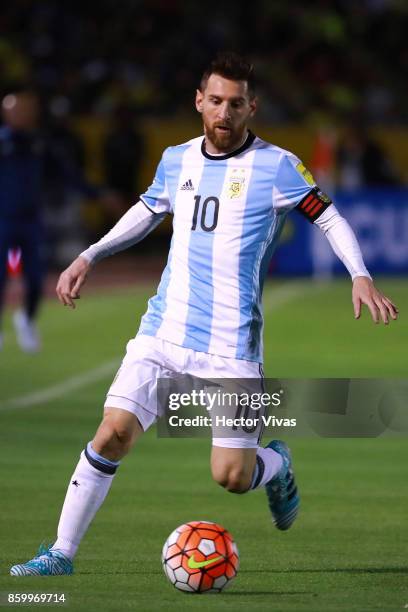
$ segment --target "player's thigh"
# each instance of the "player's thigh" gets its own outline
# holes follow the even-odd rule
[[[157,419],[160,415],[160,410],[157,401],[157,380],[169,374],[169,370],[165,368],[166,356],[163,351],[162,342],[156,338],[140,335],[128,342],[125,356],[119,369],[108,391],[104,406],[104,416],[92,443],[94,450],[102,455],[115,460],[123,457],[128,453],[136,441]]]
[[[157,386],[160,379],[172,376],[171,361],[165,352],[162,341],[154,337],[139,335],[128,342],[126,354],[118,371],[108,391],[104,406],[108,413],[113,415],[123,414],[119,422],[127,424],[137,423],[135,431],[139,431],[139,426],[145,431],[161,416],[163,408],[157,400]],[[137,419],[135,421],[128,415],[132,415]],[[116,413],[115,409],[121,409],[120,413]]]
[[[265,408],[257,406],[252,409],[252,398],[257,398],[264,390],[263,372],[261,364],[244,360],[191,351],[193,357],[188,363],[188,373],[192,376],[206,380],[204,389],[207,397],[207,409],[211,419],[213,443],[213,456],[221,458],[215,464],[228,463],[230,457],[234,457],[234,465],[239,465],[242,470],[253,469],[255,462],[256,451],[259,446],[264,427]],[[247,398],[247,403],[241,404],[243,398]]]

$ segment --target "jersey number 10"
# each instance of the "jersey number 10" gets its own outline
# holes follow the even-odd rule
[[[202,203],[201,212],[200,211],[201,196],[199,195],[194,196],[195,203],[192,224],[191,230],[196,230],[198,218],[200,215],[200,226],[203,231],[208,232],[212,232],[216,227],[218,222],[219,204],[219,199],[214,196],[207,197]],[[212,220],[211,225],[209,222],[212,215]]]

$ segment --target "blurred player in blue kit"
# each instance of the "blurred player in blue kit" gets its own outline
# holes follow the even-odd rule
[[[43,249],[44,233],[40,210],[41,206],[43,183],[42,176],[43,166],[48,155],[44,140],[38,131],[39,104],[35,94],[27,91],[16,94],[7,94],[2,101],[2,117],[4,124],[0,129],[0,317],[3,305],[7,271],[7,260],[9,249],[20,247],[24,262],[25,300],[24,308],[14,313],[14,320],[18,341],[22,349],[27,352],[36,352],[41,346],[35,322],[41,296],[44,271]],[[0,349],[4,341],[0,329]]]
[[[13,320],[19,346],[24,352],[35,353],[40,349],[41,343],[36,324],[42,293],[45,270],[44,251],[46,232],[44,226],[44,195],[52,180],[64,188],[69,187],[87,197],[100,197],[103,204],[110,206],[121,200],[118,196],[89,183],[84,177],[80,168],[74,161],[73,156],[65,153],[60,143],[44,131],[41,124],[39,99],[34,91],[22,89],[8,94],[3,98],[1,105],[3,124],[0,129],[0,326],[7,277],[7,257],[10,249],[21,249],[22,267],[25,286],[24,306],[14,313]],[[3,338],[0,327],[0,350],[3,344]]]
[[[196,108],[203,118],[204,135],[164,151],[152,185],[140,199],[99,242],[89,247],[61,274],[56,292],[62,303],[73,308],[90,269],[99,260],[139,241],[169,214],[173,214],[173,234],[168,261],[156,294],[150,301],[136,337],[129,341],[122,365],[107,394],[103,419],[93,439],[84,450],[70,480],[60,519],[56,542],[48,549],[42,549],[33,560],[10,569],[14,576],[70,574],[74,570],[72,562],[82,538],[108,492],[121,461],[137,440],[159,417],[156,401],[157,379],[186,374],[203,378],[260,379],[262,375],[263,347],[262,289],[269,262],[288,212],[295,210],[321,229],[350,273],[353,283],[352,294],[355,317],[359,318],[362,304],[366,304],[375,322],[397,319],[397,308],[376,289],[365,267],[356,238],[329,198],[315,184],[312,176],[294,155],[255,136],[247,127],[257,108],[252,66],[239,56],[227,53],[219,56],[204,73],[196,97]],[[284,442],[274,440],[264,448],[259,446],[258,430],[246,435],[212,439],[211,468],[214,480],[231,492],[244,493],[261,487],[265,488],[272,519],[278,529],[287,530],[298,514],[299,496],[293,472],[290,451]]]

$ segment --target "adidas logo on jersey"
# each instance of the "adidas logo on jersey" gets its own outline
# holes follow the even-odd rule
[[[188,179],[180,188],[180,190],[194,190],[194,187],[191,179]]]

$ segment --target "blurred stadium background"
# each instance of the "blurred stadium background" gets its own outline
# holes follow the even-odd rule
[[[358,234],[368,267],[402,311],[398,324],[375,328],[367,318],[353,322],[349,280],[317,230],[295,215],[290,217],[265,290],[265,365],[268,376],[297,377],[406,377],[408,237],[408,104],[406,87],[408,6],[403,0],[317,0],[313,2],[228,1],[200,3],[177,0],[134,0],[62,3],[49,0],[15,0],[0,6],[0,98],[26,87],[37,93],[41,104],[41,130],[88,181],[119,193],[118,199],[86,198],[55,177],[43,189],[42,214],[46,229],[44,252],[47,262],[46,298],[38,316],[43,348],[37,356],[19,352],[10,316],[21,299],[21,267],[10,257],[3,344],[0,354],[0,426],[3,498],[0,525],[2,543],[1,574],[6,574],[10,565],[31,555],[42,537],[51,537],[73,462],[99,421],[104,394],[121,357],[127,339],[133,335],[165,261],[171,224],[164,224],[141,244],[98,265],[75,312],[66,312],[53,298],[57,275],[80,251],[106,231],[149,184],[163,148],[200,134],[201,124],[193,109],[193,96],[202,69],[218,50],[233,49],[253,59],[259,79],[260,110],[253,130],[262,137],[296,153],[312,171],[321,187],[331,194]],[[259,610],[271,610],[270,597],[279,610],[395,610],[408,602],[402,586],[408,570],[403,546],[407,513],[405,440],[293,440],[305,499],[303,521],[284,541],[274,535],[273,551],[264,548],[265,503],[256,496],[231,500],[210,483],[206,462],[208,441],[161,441],[158,447],[151,432],[126,462],[116,487],[81,550],[74,582],[55,581],[53,587],[70,591],[76,610],[99,606],[106,610],[131,609],[137,598],[139,610],[172,609],[176,596],[165,583],[157,560],[163,540],[176,525],[196,517],[225,522],[240,545],[243,567],[236,597],[221,596],[216,603],[188,600],[191,609],[236,609],[255,604]],[[0,590],[15,589],[9,579],[2,576]],[[100,576],[89,574],[88,562],[96,562]],[[119,526],[126,520],[135,538]],[[115,595],[118,588],[124,595],[120,608]],[[105,570],[118,560],[118,573]]]
[[[346,210],[362,241],[368,265],[375,271],[405,273],[408,267],[406,195],[403,189],[408,179],[408,104],[405,77],[408,61],[405,39],[408,11],[405,1],[389,0],[290,2],[290,6],[259,0],[250,3],[226,1],[207,5],[173,0],[121,1],[119,11],[113,1],[101,0],[96,11],[90,3],[18,0],[3,4],[0,13],[0,91],[3,96],[19,87],[32,87],[40,97],[42,109],[42,127],[77,167],[83,167],[89,180],[117,190],[123,197],[123,208],[131,204],[150,183],[163,148],[200,134],[200,120],[193,107],[193,96],[202,69],[219,49],[231,48],[249,56],[256,65],[261,103],[254,130],[261,136],[296,153],[313,172],[319,184],[330,193],[352,191],[354,196],[337,193],[336,202]],[[111,225],[121,210],[104,206],[97,200],[83,200],[65,184],[57,185],[49,185],[44,201],[49,265],[61,267]],[[281,274],[329,273],[335,265],[328,251],[304,223],[289,224],[283,240],[302,251],[303,257],[277,257],[273,267]],[[158,229],[156,239],[134,249],[139,255],[154,255],[165,250],[169,225]]]

